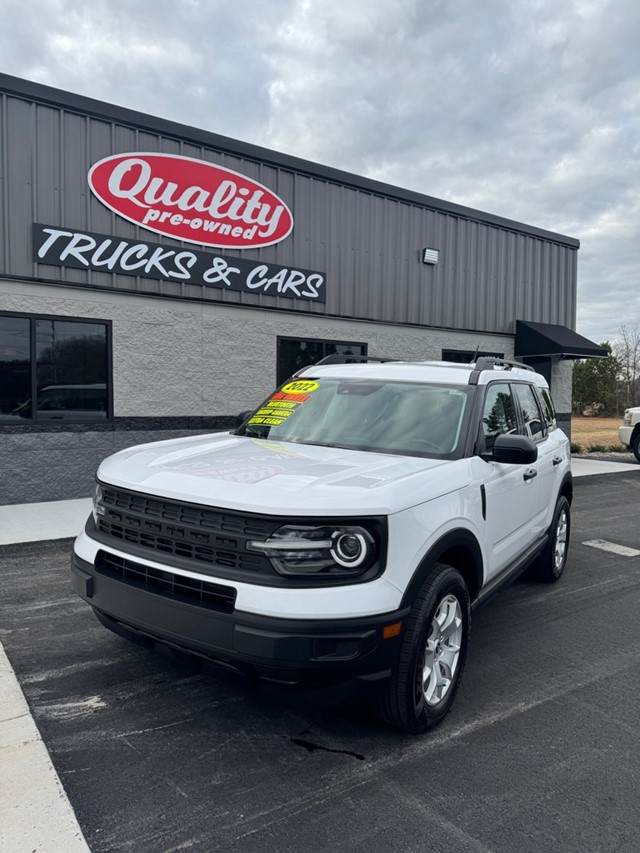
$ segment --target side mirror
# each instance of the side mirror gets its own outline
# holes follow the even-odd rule
[[[530,437],[519,435],[500,435],[495,440],[492,451],[481,455],[484,460],[502,463],[527,465],[534,463],[538,457],[538,448]]]

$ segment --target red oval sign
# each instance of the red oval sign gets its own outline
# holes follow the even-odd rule
[[[127,153],[107,157],[94,164],[88,174],[88,182],[93,193],[109,208],[122,217],[148,230],[186,242],[224,248],[244,249],[271,245],[285,239],[293,229],[293,217],[287,205],[269,189],[245,176],[223,167],[183,156],[157,153]]]

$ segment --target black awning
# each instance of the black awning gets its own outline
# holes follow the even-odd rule
[[[562,325],[528,322],[516,320],[515,357],[559,357],[567,359],[598,358],[607,356],[608,352],[593,342]]]

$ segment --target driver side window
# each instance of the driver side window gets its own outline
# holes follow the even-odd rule
[[[506,384],[495,383],[489,386],[486,395],[482,419],[482,426],[485,442],[485,448],[487,452],[491,452],[496,438],[504,434],[514,434],[518,432],[518,426],[514,402],[510,386]]]

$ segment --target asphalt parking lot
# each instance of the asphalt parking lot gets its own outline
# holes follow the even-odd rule
[[[474,618],[471,649],[463,683],[452,713],[436,732],[417,739],[388,730],[363,707],[327,710],[292,704],[226,672],[207,674],[122,640],[101,627],[86,605],[71,593],[68,575],[70,540],[0,547],[1,594],[0,636],[92,851],[261,851],[543,851],[640,851],[638,796],[640,780],[640,556],[621,556],[581,544],[598,538],[640,550],[640,479],[635,472],[576,480],[571,552],[564,578],[552,588],[523,579],[500,594]]]

